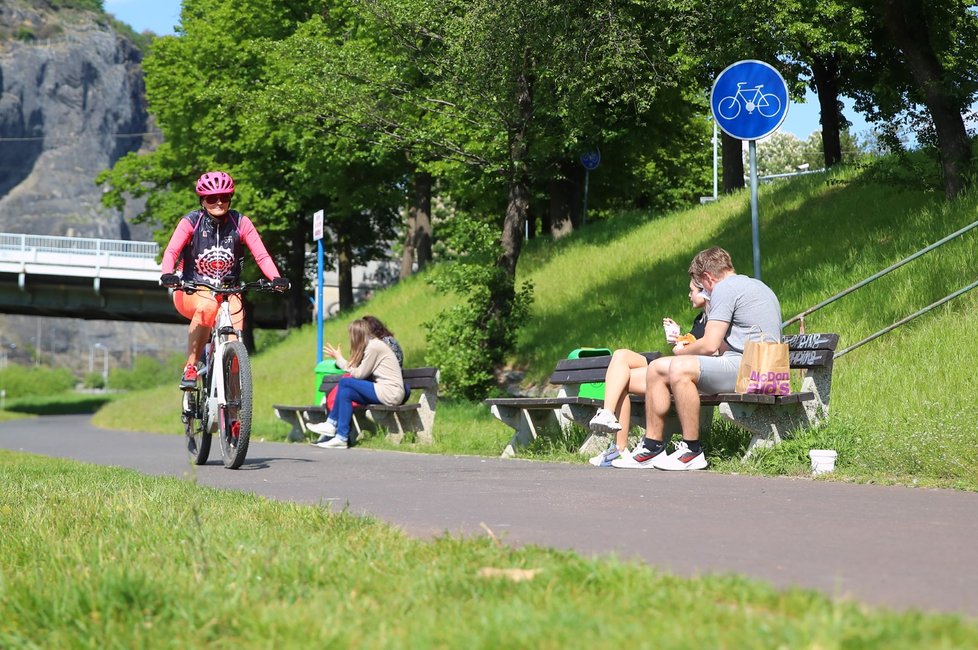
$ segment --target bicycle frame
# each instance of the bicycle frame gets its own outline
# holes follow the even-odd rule
[[[205,355],[206,362],[204,372],[208,374],[206,402],[204,408],[206,415],[207,431],[212,434],[217,431],[220,412],[227,407],[227,400],[224,389],[224,351],[230,335],[234,335],[240,340],[241,331],[234,329],[230,309],[230,302],[224,294],[214,294],[219,304],[218,316],[209,341],[210,353]]]

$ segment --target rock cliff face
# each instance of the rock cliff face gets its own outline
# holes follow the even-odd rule
[[[149,130],[141,65],[142,54],[133,43],[95,15],[81,13],[53,13],[5,2],[0,7],[0,232],[147,240],[150,234],[143,227],[131,228],[127,220],[139,209],[134,205],[127,216],[100,206],[101,189],[93,183],[96,176],[127,152],[138,150],[159,137],[146,135]]]
[[[53,10],[45,0],[0,0],[0,232],[142,240],[153,239],[145,226],[129,226],[129,220],[142,206],[129,204],[125,215],[101,207],[101,189],[94,183],[95,177],[125,153],[153,145],[161,139],[148,123],[141,66],[142,55],[130,39],[115,32],[104,17],[85,11]],[[87,372],[96,342],[104,347],[110,369],[130,366],[134,350],[162,358],[170,353],[182,351],[186,335],[186,325],[86,321],[0,314],[0,339],[7,362],[30,366],[39,360],[46,365],[71,368],[79,377]]]

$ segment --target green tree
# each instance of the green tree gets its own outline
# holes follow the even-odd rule
[[[274,0],[185,0],[178,35],[156,40],[144,62],[149,106],[166,138],[164,144],[148,155],[130,154],[99,179],[110,186],[105,201],[118,204],[127,195],[149,194],[143,218],[161,225],[156,238],[163,243],[179,217],[194,205],[187,205],[194,179],[205,169],[218,168],[232,173],[239,188],[235,202],[255,216],[260,231],[281,270],[301,289],[307,277],[306,243],[311,239],[313,211],[325,209],[329,236],[326,248],[329,261],[338,259],[341,271],[341,306],[353,304],[351,266],[385,254],[383,242],[394,234],[402,192],[397,186],[400,169],[388,159],[345,141],[342,134],[328,141],[288,120],[270,120],[260,109],[270,89],[280,84],[283,73],[277,47],[310,20],[329,13],[331,3],[321,0],[278,2]],[[294,325],[309,319],[308,305],[300,289],[290,293],[289,323]],[[342,19],[335,28],[345,28]]]
[[[546,187],[554,165],[575,159],[585,146],[616,130],[627,140],[627,124],[640,124],[636,116],[646,116],[659,90],[676,84],[665,43],[652,38],[646,26],[657,17],[650,6],[614,0],[601,3],[536,0],[520,4],[495,0],[363,0],[354,6],[362,10],[342,37],[331,37],[326,21],[311,21],[278,53],[294,80],[282,84],[280,96],[269,102],[319,134],[343,133],[352,140],[400,151],[410,163],[408,186],[427,173],[456,209],[492,222],[499,233],[492,273],[478,274],[489,285],[480,307],[469,309],[469,326],[487,334],[481,359],[497,365],[511,346],[515,330],[511,326],[524,290],[516,290],[515,275],[527,222],[539,188]],[[689,118],[688,99],[672,94],[674,113]]]
[[[974,102],[978,88],[974,62],[978,57],[978,18],[971,3],[960,0],[863,0],[875,22],[871,34],[874,57],[868,57],[859,72],[863,83],[857,97],[857,104],[874,113],[880,121],[897,125],[900,113],[909,112],[912,118],[914,106],[925,106],[929,119],[918,123],[918,137],[922,142],[935,145],[939,154],[946,197],[953,198],[966,188],[972,171],[972,158],[970,144],[963,118],[964,111]]]

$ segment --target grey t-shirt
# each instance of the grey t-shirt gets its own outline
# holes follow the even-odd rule
[[[744,275],[737,274],[727,277],[714,286],[711,295],[709,310],[709,321],[728,321],[729,325],[725,340],[731,349],[737,352],[742,352],[749,333],[755,326],[765,335],[764,340],[781,340],[781,310],[779,302],[773,291],[762,282]]]

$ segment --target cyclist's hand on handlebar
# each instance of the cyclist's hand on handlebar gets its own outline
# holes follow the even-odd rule
[[[179,286],[181,282],[181,279],[179,275],[172,273],[163,273],[161,276],[159,281],[162,286],[170,288],[174,288]]]
[[[275,290],[280,292],[284,292],[290,288],[290,283],[288,279],[282,277],[278,277],[271,280],[271,287]]]

